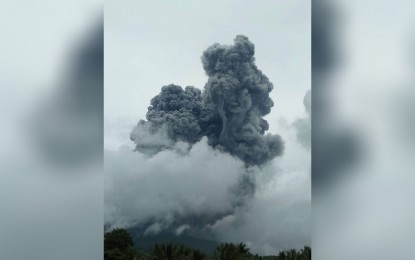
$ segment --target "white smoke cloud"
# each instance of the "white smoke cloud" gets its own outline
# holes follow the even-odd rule
[[[117,152],[107,150],[105,154],[106,181],[105,186],[105,221],[113,226],[130,227],[150,220],[165,221],[172,216],[178,218],[193,215],[197,216],[202,215],[212,217],[217,214],[223,214],[233,209],[234,193],[229,189],[238,184],[239,177],[244,170],[243,163],[232,156],[215,151],[207,145],[206,139],[202,139],[202,141],[194,145],[187,155],[181,155],[174,150],[167,150],[159,153],[150,158],[143,154],[133,152],[129,150],[121,150]],[[180,145],[177,149],[181,149]]]
[[[310,244],[311,228],[311,212],[310,155],[297,141],[295,133],[289,124],[285,128],[280,129],[287,143],[286,155],[263,166],[247,168],[241,160],[229,154],[216,150],[207,144],[206,138],[193,145],[191,149],[182,142],[178,142],[173,149],[164,150],[152,156],[132,151],[131,147],[123,146],[118,151],[110,150],[105,151],[105,221],[107,228],[124,227],[128,228],[143,227],[143,236],[153,236],[167,230],[178,236],[189,234],[222,242],[246,242],[254,253],[272,254],[282,249],[299,248]],[[248,187],[241,185],[242,177],[246,177],[256,184],[253,191]],[[195,218],[196,222],[191,223],[187,220]]]
[[[311,224],[310,213],[311,215],[310,190],[310,175],[303,172],[291,172],[276,176],[262,188],[257,190],[256,194],[248,203],[246,207],[238,208],[234,215],[227,216],[217,221],[210,227],[222,241],[245,242],[253,252],[257,252],[265,255],[276,254],[279,250],[293,248],[300,248],[310,243]]]

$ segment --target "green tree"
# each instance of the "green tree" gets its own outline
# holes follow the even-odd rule
[[[176,245],[169,243],[167,244],[156,244],[152,249],[150,254],[152,258],[149,259],[156,260],[202,260],[206,259],[206,255],[199,251],[194,249],[192,249],[182,245]]]
[[[107,250],[111,250],[115,249],[124,250],[128,249],[129,247],[133,247],[134,245],[133,241],[130,235],[126,229],[116,228],[109,232],[105,233],[104,238],[104,249]]]
[[[280,251],[277,255],[271,256],[260,256],[251,254],[250,250],[245,243],[236,244],[232,243],[223,243],[219,245],[213,255],[207,255],[195,249],[182,245],[175,245],[171,243],[163,244],[156,244],[148,251],[139,252],[134,247],[133,241],[127,230],[118,228],[104,234],[104,259],[107,260],[311,260],[311,247],[307,246],[299,250],[293,249]]]
[[[104,234],[104,260],[133,260],[137,259],[133,241],[129,233],[124,229],[118,228]]]
[[[238,244],[236,245],[232,243],[223,243],[218,246],[216,250],[215,257],[218,260],[232,260],[236,259],[240,260],[251,259],[252,257],[247,246],[243,243]]]
[[[301,250],[302,254],[303,259],[302,257],[302,259],[307,260],[311,260],[311,248],[312,247],[306,246]]]

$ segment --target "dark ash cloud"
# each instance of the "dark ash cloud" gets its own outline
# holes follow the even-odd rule
[[[284,149],[284,143],[279,135],[265,134],[269,127],[268,123],[263,117],[270,113],[274,103],[268,94],[273,90],[273,86],[269,79],[255,66],[254,51],[254,45],[246,36],[238,35],[234,40],[234,45],[221,45],[217,43],[211,46],[203,53],[202,60],[203,67],[209,78],[202,92],[196,88],[190,87],[183,88],[173,84],[163,87],[159,95],[152,99],[146,115],[147,121],[141,120],[132,132],[131,138],[136,144],[136,150],[152,154],[171,147],[178,141],[194,144],[204,136],[208,136],[208,144],[218,150],[230,153],[243,161],[248,165],[261,165],[282,154]],[[162,134],[170,140],[162,145],[158,141],[153,145],[146,141],[142,142],[143,137],[154,135]]]
[[[163,87],[159,95],[155,96],[151,101],[146,117],[147,121],[141,120],[133,130],[130,137],[136,144],[136,150],[153,154],[167,148],[171,148],[173,144],[179,141],[185,142],[193,144],[201,139],[201,128],[199,124],[199,117],[201,109],[201,92],[199,89],[189,86],[184,89],[179,86],[171,84]]]

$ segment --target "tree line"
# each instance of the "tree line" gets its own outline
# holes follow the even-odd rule
[[[237,244],[233,243],[223,243],[218,246],[213,254],[207,254],[198,250],[182,245],[178,245],[170,243],[156,244],[149,250],[145,252],[140,251],[136,249],[132,238],[126,229],[118,228],[104,234],[104,259],[107,260],[272,260],[311,260],[311,248],[307,246],[300,250],[294,249],[280,251],[276,255],[270,256],[261,256],[252,254],[246,244],[242,243]]]

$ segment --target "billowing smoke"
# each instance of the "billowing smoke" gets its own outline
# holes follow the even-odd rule
[[[131,140],[136,143],[136,150],[153,154],[167,148],[171,148],[175,142],[181,141],[194,144],[201,139],[201,128],[199,124],[199,118],[201,110],[201,90],[189,86],[184,89],[179,86],[171,84],[163,87],[160,94],[156,96],[151,100],[151,104],[146,115],[147,121],[141,120],[133,130],[131,134]]]
[[[275,102],[268,96],[274,86],[268,79],[255,65],[254,52],[254,45],[247,37],[239,35],[234,39],[234,45],[226,45],[214,44],[203,53],[202,60],[204,69],[209,78],[202,92],[196,88],[188,86],[184,89],[179,86],[171,84],[162,88],[161,93],[152,99],[146,115],[147,121],[141,120],[131,133],[131,138],[136,144],[136,150],[152,154],[171,147],[178,141],[194,144],[200,140],[203,136],[207,136],[209,145],[219,150],[230,153],[243,161],[248,165],[261,165],[282,154],[284,147],[283,141],[279,135],[265,134],[269,127],[268,122],[262,118],[270,112]],[[153,139],[167,140],[156,136],[168,137],[169,142],[148,142]]]
[[[181,155],[184,142],[178,142],[169,149],[162,150],[150,157],[143,153],[133,152],[129,148],[105,152],[105,219],[106,229],[121,227],[127,228],[133,234],[136,244],[143,248],[150,247],[156,242],[190,243],[194,247],[205,250],[213,250],[221,242],[246,242],[254,252],[265,254],[274,254],[280,249],[293,247],[300,248],[309,243],[310,231],[310,193],[309,154],[303,149],[290,149],[284,157],[289,156],[290,164],[281,164],[282,168],[276,166],[277,161],[258,167],[248,167],[236,157],[213,148],[208,143],[207,137],[203,137],[200,141],[190,147],[185,156]],[[287,144],[296,141],[291,137],[287,136]]]
[[[215,44],[207,49],[203,54],[202,58],[203,66],[209,78],[203,93],[203,109],[201,119],[202,125],[206,126],[205,133],[209,138],[210,145],[222,148],[241,159],[248,164],[261,164],[268,161],[281,154],[283,150],[283,143],[279,135],[263,135],[269,128],[268,122],[261,117],[269,114],[274,104],[269,95],[273,88],[272,84],[268,79],[256,66],[254,62],[254,45],[244,36],[239,35],[234,40],[234,45],[226,46]]]
[[[240,189],[239,184],[245,168],[242,162],[230,155],[215,150],[207,144],[207,139],[203,139],[191,147],[185,157],[180,155],[180,142],[170,149],[164,150],[149,158],[145,154],[132,152],[128,150],[122,150],[115,152],[107,151],[105,155],[106,169],[106,194],[105,199],[107,204],[105,217],[106,223],[116,227],[122,226],[127,227],[133,227],[143,223],[155,224],[161,232],[185,224],[189,225],[194,228],[199,225],[203,225],[214,222],[225,215],[233,213],[234,207],[239,204],[240,196],[235,191]],[[191,217],[197,219],[197,223],[191,221]]]
[[[236,36],[233,46],[214,44],[202,54],[202,64],[208,78],[203,91],[191,86],[183,87],[172,84],[162,87],[161,92],[151,100],[145,120],[140,120],[129,135],[137,152],[132,152],[130,147],[116,151],[105,151],[106,182],[105,187],[105,220],[106,228],[124,227],[129,229],[138,245],[145,247],[156,241],[187,243],[194,241],[204,248],[214,249],[218,242],[239,242],[243,239],[254,251],[272,254],[275,249],[293,246],[300,247],[308,243],[308,232],[304,227],[309,226],[309,170],[301,168],[309,164],[309,153],[303,149],[290,149],[284,156],[296,164],[281,163],[273,159],[283,153],[284,143],[279,135],[265,134],[270,126],[264,118],[275,104],[269,95],[274,86],[256,66],[254,60],[254,45],[244,36]],[[284,140],[289,144],[297,141],[288,135]]]

